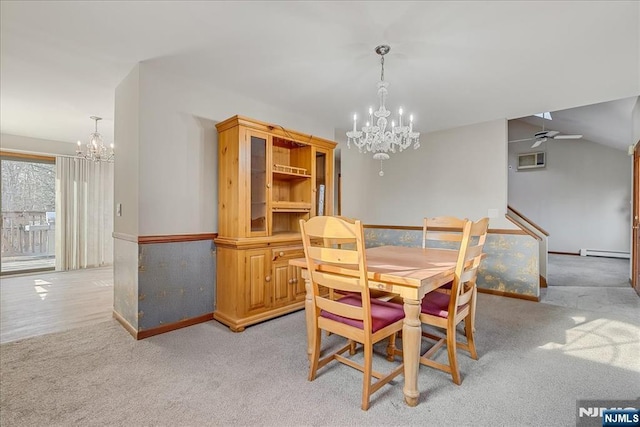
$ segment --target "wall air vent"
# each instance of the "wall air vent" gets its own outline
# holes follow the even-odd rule
[[[523,170],[539,168],[544,168],[546,164],[546,157],[545,152],[536,152],[532,153],[524,153],[518,155],[518,170]]]

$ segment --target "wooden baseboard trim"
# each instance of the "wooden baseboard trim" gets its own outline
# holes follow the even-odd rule
[[[547,282],[545,277],[541,276],[540,277],[540,287],[542,288],[546,288],[547,286]]]
[[[0,156],[7,157],[18,158],[22,159],[29,160],[43,161],[49,163],[55,163],[57,157],[47,155],[18,152],[9,151],[1,150],[0,152]]]
[[[477,288],[480,293],[490,294],[495,295],[513,298],[522,299],[530,301],[539,302],[539,297],[532,296],[513,293],[509,292],[501,291],[490,289]]]
[[[500,234],[521,235],[529,235],[537,239],[538,240],[542,240],[536,236],[529,233],[525,230],[523,230],[519,228],[520,229],[489,229],[488,232],[490,234]]]
[[[134,339],[138,339],[138,331],[121,315],[114,310],[113,313],[113,317],[131,334]]]
[[[166,235],[144,236],[137,236],[124,233],[113,232],[112,237],[116,239],[128,241],[140,244],[170,243],[187,242],[205,240],[213,240],[218,237],[217,233],[186,234],[176,235]]]
[[[169,235],[145,236],[138,236],[138,244],[170,243],[185,242],[207,240],[213,240],[217,238],[217,233],[204,233],[200,234]]]
[[[368,224],[364,224],[362,228],[369,229],[386,229],[395,230],[422,231],[424,227],[420,226],[404,226],[386,225]],[[488,229],[488,234],[503,234],[524,235],[528,235],[528,233],[520,229],[492,229]],[[456,229],[449,227],[433,227],[432,230],[435,231],[460,231]],[[536,235],[531,235],[539,240],[540,240]]]
[[[399,226],[389,225],[367,224],[363,224],[363,228],[378,229],[382,229],[403,230],[417,230],[422,231],[423,228],[420,226]]]
[[[214,319],[213,312],[192,318],[181,320],[181,321],[145,330],[138,331],[137,336],[138,340],[144,339],[152,336],[168,332],[182,328],[209,321]]]

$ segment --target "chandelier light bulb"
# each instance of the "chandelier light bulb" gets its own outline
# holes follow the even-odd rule
[[[386,45],[376,46],[375,52],[380,55],[381,71],[380,81],[377,83],[379,103],[378,109],[374,111],[373,107],[369,106],[369,119],[361,130],[357,130],[357,117],[354,113],[353,131],[347,131],[347,144],[350,149],[351,142],[362,152],[366,151],[373,154],[374,159],[381,161],[380,177],[384,175],[382,168],[382,161],[390,158],[389,153],[396,153],[396,151],[402,151],[412,145],[416,150],[419,146],[419,140],[420,132],[413,132],[413,117],[411,113],[409,127],[403,126],[402,118],[404,111],[401,106],[398,110],[398,127],[395,120],[389,120],[390,113],[385,104],[388,93],[388,84],[384,79],[384,56],[390,51],[390,47]]]

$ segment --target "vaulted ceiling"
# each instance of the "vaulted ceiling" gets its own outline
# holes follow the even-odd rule
[[[632,115],[638,96],[626,98],[563,110],[551,112],[551,120],[544,120],[538,116],[531,116],[520,118],[519,120],[537,127],[537,131],[546,130],[554,130],[566,135],[576,134],[583,135],[582,139],[625,151],[633,142]],[[509,139],[516,138],[510,133]]]
[[[72,142],[87,136],[93,125],[88,116],[103,116],[100,129],[108,140],[113,137],[114,89],[138,61],[151,61],[174,74],[206,86],[218,87],[309,116],[342,130],[350,126],[353,113],[363,114],[376,100],[376,84],[380,77],[380,62],[373,49],[384,42],[392,47],[385,61],[385,80],[390,84],[388,106],[415,113],[417,130],[427,132],[502,118],[514,119],[545,111],[571,110],[579,106],[588,116],[589,125],[601,130],[607,126],[595,105],[640,95],[640,5],[637,1],[429,2],[287,2],[166,2],[146,1],[112,2],[4,1],[0,2],[0,129],[3,133]],[[586,125],[565,132],[588,133]],[[630,116],[627,100],[619,114]]]

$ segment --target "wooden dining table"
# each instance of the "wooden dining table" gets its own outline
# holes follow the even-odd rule
[[[396,294],[403,298],[405,314],[402,339],[405,383],[403,390],[405,403],[410,406],[417,406],[420,392],[417,387],[420,362],[421,335],[422,331],[420,319],[421,301],[425,294],[434,290],[453,280],[458,250],[394,246],[380,246],[366,250],[366,257],[369,288]],[[313,293],[305,257],[290,260],[290,265],[302,268],[302,276],[305,280],[306,294],[305,304],[307,335],[307,355],[311,358],[313,330]],[[344,267],[327,265],[320,267],[320,270],[336,272],[357,275],[357,271]]]

